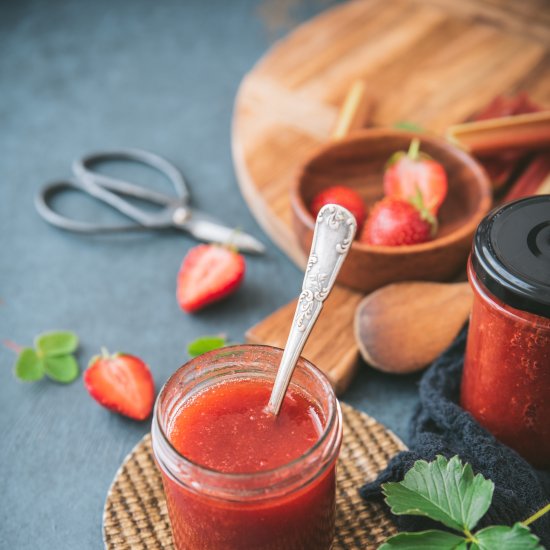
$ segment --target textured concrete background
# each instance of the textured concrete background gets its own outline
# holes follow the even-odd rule
[[[150,364],[158,387],[186,358],[185,343],[202,334],[225,332],[235,341],[242,341],[244,330],[298,293],[302,275],[262,234],[239,195],[230,157],[230,123],[234,97],[241,78],[279,34],[329,5],[327,1],[251,0],[187,1],[166,0],[31,2],[20,0],[0,4],[0,339],[28,345],[40,331],[63,328],[76,331],[82,340],[78,357],[82,368],[101,346],[137,354]],[[102,548],[101,517],[106,490],[123,458],[149,428],[148,423],[135,423],[103,410],[88,397],[80,379],[66,387],[47,380],[32,384],[19,383],[12,375],[14,353],[0,345],[0,547],[8,549]],[[32,196],[45,181],[69,175],[71,159],[88,151],[119,146],[144,147],[164,155],[183,169],[192,187],[194,204],[262,239],[269,246],[266,256],[248,259],[248,274],[243,288],[227,301],[193,317],[182,313],[175,302],[175,276],[182,258],[194,241],[181,234],[86,237],[65,233],[46,225],[35,213]],[[416,399],[416,377],[386,377],[365,366],[344,400],[371,414],[406,439],[406,423]],[[86,219],[110,219],[113,215],[77,193],[59,199],[57,207]],[[116,166],[111,170],[145,183],[163,185],[148,174]]]

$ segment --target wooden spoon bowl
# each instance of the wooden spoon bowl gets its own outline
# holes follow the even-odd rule
[[[395,247],[367,245],[355,240],[337,282],[364,292],[369,292],[389,283],[406,280],[446,281],[455,275],[465,264],[476,227],[491,206],[491,188],[489,179],[483,168],[468,154],[442,139],[424,134],[382,128],[357,131],[345,138],[322,147],[301,168],[291,188],[291,200],[293,215],[293,225],[301,247],[306,252],[310,249],[315,221],[308,208],[314,196],[323,189],[335,185],[345,185],[357,190],[369,206],[383,197],[383,173],[386,162],[395,151],[407,150],[412,139],[417,136],[421,141],[421,149],[443,165],[448,175],[449,192],[438,214],[439,230],[435,240],[421,244]]]

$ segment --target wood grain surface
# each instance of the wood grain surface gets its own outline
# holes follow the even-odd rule
[[[343,393],[350,383],[358,365],[358,349],[352,332],[354,312],[362,297],[360,293],[352,292],[340,286],[336,285],[324,304],[322,312],[307,342],[302,355],[324,371],[329,378],[337,394]],[[284,348],[298,300],[293,300],[248,330],[245,335],[248,343],[275,345]]]
[[[388,285],[366,296],[356,308],[354,330],[362,357],[371,365],[386,372],[403,373],[413,372],[421,369],[430,363],[450,345],[468,318],[472,306],[473,295],[468,282],[453,283],[407,282]]]
[[[315,148],[328,140],[342,102],[352,82],[359,78],[365,79],[375,101],[372,119],[374,125],[383,126],[406,120],[441,134],[451,124],[465,120],[498,94],[526,89],[538,103],[550,104],[550,9],[547,0],[460,0],[359,0],[335,7],[299,27],[270,50],[244,78],[236,100],[232,136],[234,162],[241,190],[256,219],[278,246],[301,266],[304,258],[293,235],[288,188],[297,168]]]
[[[332,8],[303,25],[275,45],[243,79],[235,104],[232,133],[233,158],[240,188],[254,216],[271,238],[294,262],[303,267],[305,259],[293,232],[289,188],[303,162],[329,138],[345,95],[353,81],[364,78],[374,103],[371,119],[374,126],[388,126],[400,121],[412,122],[441,136],[450,124],[467,120],[497,95],[526,90],[537,104],[550,105],[550,9],[547,0],[358,0]],[[361,297],[355,293],[341,287],[327,305],[303,355],[330,374],[338,388],[345,389],[358,356],[352,330],[354,309]],[[247,332],[249,341],[284,346],[295,304],[291,303]],[[337,342],[339,347],[330,351],[330,342]]]

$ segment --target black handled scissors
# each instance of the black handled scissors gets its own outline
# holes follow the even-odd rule
[[[127,148],[108,151],[92,153],[74,161],[72,167],[74,178],[50,183],[44,186],[35,197],[35,205],[38,212],[47,222],[62,229],[82,233],[103,233],[155,229],[173,227],[187,232],[199,240],[233,245],[241,251],[260,253],[266,249],[262,243],[250,235],[227,226],[208,215],[189,206],[190,198],[189,189],[181,172],[169,161],[151,152],[139,149]],[[54,195],[71,188],[84,192],[111,206],[135,222],[130,224],[104,225],[67,218],[54,210],[49,203]],[[132,183],[93,171],[91,167],[96,163],[111,160],[127,160],[147,165],[164,174],[173,184],[176,195],[169,195]],[[164,208],[152,213],[141,209],[124,199],[125,196],[151,202]]]

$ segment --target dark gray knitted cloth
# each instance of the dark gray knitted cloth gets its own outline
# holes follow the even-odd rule
[[[366,499],[381,499],[380,484],[389,481],[401,481],[416,460],[423,459],[431,462],[439,453],[449,458],[457,454],[464,462],[470,463],[476,473],[480,473],[495,483],[494,497],[490,508],[477,527],[495,524],[509,525],[525,519],[550,501],[550,472],[537,471],[511,449],[498,441],[458,405],[462,369],[466,338],[465,327],[450,348],[432,364],[421,379],[419,391],[420,402],[413,415],[410,426],[410,450],[396,455],[374,482],[364,485],[360,490],[361,496]],[[433,528],[435,524],[426,519],[414,516],[395,516],[399,530],[412,531]],[[550,547],[550,513],[531,524],[532,530],[539,536],[543,545]]]

